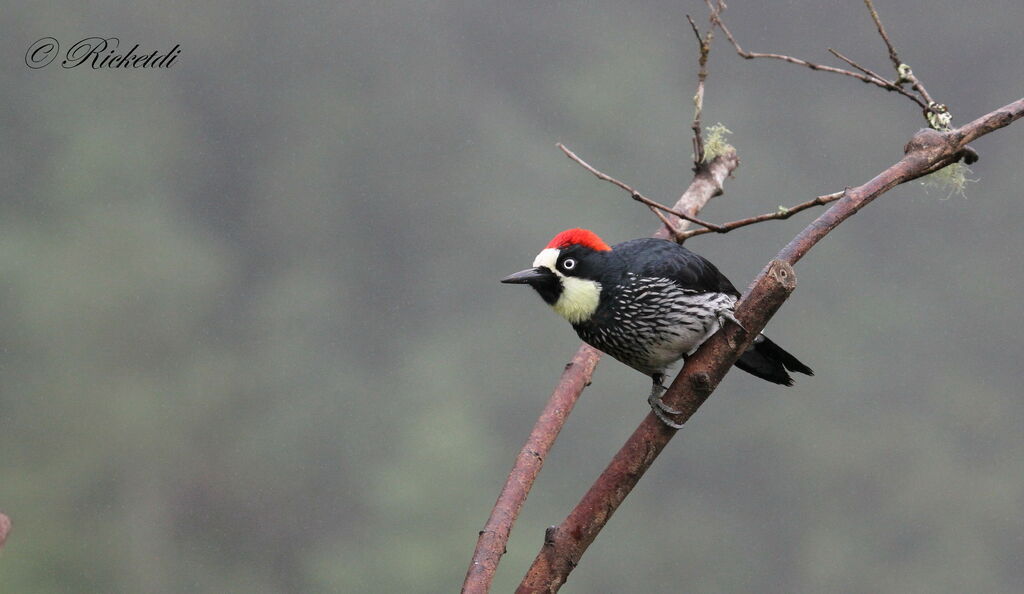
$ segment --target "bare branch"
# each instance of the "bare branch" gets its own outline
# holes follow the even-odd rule
[[[629,193],[633,199],[649,207],[664,225],[672,239],[680,243],[691,237],[708,233],[726,233],[738,228],[770,220],[784,220],[799,212],[815,206],[823,205],[836,200],[842,196],[842,192],[819,196],[812,200],[789,207],[781,207],[776,211],[719,225],[698,218],[692,215],[667,206],[650,199],[638,192],[630,186],[598,170],[583,160],[565,145],[558,142],[557,146],[571,159],[579,164],[600,179],[610,182]],[[702,226],[704,228],[685,231],[681,230],[660,212],[667,213]]]
[[[881,86],[887,90],[895,92],[905,96],[913,101],[927,111],[929,105],[924,101],[901,87],[898,81],[890,81],[886,79],[879,74],[859,64],[832,48],[828,48],[828,51],[841,60],[864,73],[866,75],[875,79],[878,86]]]
[[[934,129],[947,129],[948,125],[936,125],[928,115],[930,113],[939,116],[948,115],[947,107],[934,101],[924,86],[909,67],[904,64],[899,70],[900,79],[909,82],[914,90],[916,90],[923,99],[926,105],[925,112],[925,116]]]
[[[878,81],[873,78],[861,74],[830,66],[814,63],[804,60],[786,55],[772,53],[756,52],[748,52],[741,47],[719,16],[715,20],[716,25],[722,30],[738,54],[742,57],[746,59],[769,58],[784,61],[809,68],[813,70],[818,70],[835,73],[856,78],[864,82],[878,85]]]
[[[627,184],[600,171],[587,163],[562,143],[557,143],[558,148],[568,157],[602,180],[614,184],[629,193],[633,199],[645,204],[653,210],[658,209],[672,214],[680,218],[716,231],[718,226],[688,214],[663,205],[644,196]],[[659,217],[672,233],[677,232],[664,217]]]
[[[8,516],[7,516],[0,512],[0,549],[2,549],[5,543],[11,528],[11,522]]]
[[[699,44],[703,44],[703,39],[699,31],[699,30],[691,16],[687,13],[686,18],[691,26],[691,28]]]
[[[891,82],[876,74],[867,74],[815,63],[786,55],[770,53],[750,52],[742,49],[719,15],[714,17],[714,22],[725,34],[739,55],[746,59],[766,58],[779,60],[806,67],[812,70],[829,72],[854,78],[866,83],[875,85],[888,91],[898,93],[912,100],[924,109],[928,109],[928,104],[899,86],[895,82]],[[861,67],[855,65],[843,58],[854,67],[863,71]]]
[[[913,73],[909,66],[902,62],[881,21],[880,17],[871,0],[864,0],[878,31],[887,48],[889,56],[898,77],[896,84],[904,82],[910,83],[913,89],[918,92],[923,101],[926,112],[926,117],[932,125],[932,119],[927,116],[927,112],[932,112],[936,115],[942,115],[946,110],[945,106],[937,104],[932,98],[924,86]]]
[[[708,75],[707,62],[714,33],[710,29],[706,36],[702,37],[692,17],[685,15],[697,39],[699,46],[699,57],[698,62],[699,66],[697,90],[694,96],[695,112],[691,127],[693,131],[693,149],[695,170],[703,166],[705,159],[705,149],[702,134],[702,116],[705,82]]]
[[[827,204],[841,198],[845,191],[815,197],[809,201],[789,207],[780,206],[777,211],[734,221],[718,225],[718,229],[695,229],[678,233],[676,236],[684,240],[694,236],[713,232],[726,233],[738,228],[770,220],[785,220],[802,211],[813,207]]]
[[[887,48],[889,56],[894,68],[899,72],[902,63],[882,24],[878,13],[873,5],[872,0],[864,0],[878,31],[884,42]]]
[[[658,208],[660,204],[656,206],[648,205],[649,209],[662,224],[662,228],[666,230],[670,236],[672,241],[679,243],[682,241],[679,236],[679,232],[675,228],[670,220]],[[633,195],[634,199],[636,199],[638,195]]]
[[[484,593],[488,591],[499,562],[505,551],[505,547],[515,521],[536,477],[542,468],[544,460],[580,395],[589,382],[602,353],[583,343],[566,366],[561,378],[519,454],[484,528],[480,531],[477,545],[462,588],[463,593]]]
[[[836,57],[868,76],[881,82],[879,84],[891,85],[893,88],[891,90],[906,92],[893,82],[889,81],[877,73],[863,66],[837,51],[833,48],[828,48],[828,51]],[[912,99],[918,100],[912,95],[907,95]]]
[[[970,155],[968,143],[984,135],[1006,126],[1024,116],[1024,97],[987,114],[957,129],[947,132],[924,129],[918,132],[905,147],[905,154],[902,159],[862,186],[848,190],[840,200],[808,226],[779,253],[778,258],[794,264],[803,257],[810,248],[845,219],[854,214],[878,196],[895,186],[928,174]]]

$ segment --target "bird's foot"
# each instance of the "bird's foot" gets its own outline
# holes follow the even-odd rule
[[[671,428],[677,430],[683,428],[683,423],[677,423],[667,416],[665,412],[662,411],[660,400],[659,399],[658,405],[652,406],[652,411],[655,415],[662,423]]]
[[[682,411],[669,406],[663,402],[661,397],[667,389],[659,383],[655,383],[648,399],[648,402],[655,416],[666,425],[674,429],[682,429],[683,423],[677,423],[668,417],[669,413],[673,415],[682,413]]]
[[[743,325],[735,316],[732,310],[720,310],[718,313],[719,322],[720,326],[724,326],[724,321],[729,321],[739,326],[742,330],[747,331]]]

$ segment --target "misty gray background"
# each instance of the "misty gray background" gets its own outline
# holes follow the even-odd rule
[[[0,560],[0,592],[453,592],[459,587],[478,533],[523,440],[579,340],[530,290],[496,282],[529,263],[552,235],[582,225],[615,242],[652,233],[653,215],[562,156],[557,141],[653,198],[671,203],[688,184],[696,47],[685,13],[707,26],[703,2],[430,2],[162,3],[16,3],[0,12],[0,177],[0,507],[15,523]],[[1019,124],[982,139],[966,198],[911,184],[893,190],[831,234],[798,265],[799,286],[767,333],[817,371],[788,390],[733,372],[660,458],[572,573],[566,592],[1017,592],[1024,589],[1024,404],[1021,374],[1023,127]],[[852,80],[775,62],[740,60],[718,34],[711,58],[704,121],[729,127],[743,165],[703,215],[716,222],[757,214],[864,182],[895,160],[923,119],[910,101]],[[1024,4],[1017,0],[877,2],[904,59],[961,124],[1022,96]],[[511,591],[538,550],[545,527],[561,520],[646,413],[647,378],[606,359],[560,437],[515,528],[494,591]],[[829,63],[831,46],[889,75],[886,52],[861,2],[736,2],[725,17],[746,49],[784,52]],[[169,71],[28,70],[24,51],[44,35],[69,44],[97,34],[150,50],[183,49]],[[688,242],[743,287],[818,212]]]

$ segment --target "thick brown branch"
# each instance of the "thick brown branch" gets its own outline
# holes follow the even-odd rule
[[[462,589],[462,593],[483,593],[488,592],[515,521],[538,473],[565,420],[591,377],[601,354],[583,343],[564,372],[550,399],[517,457],[513,468],[479,537]],[[722,184],[740,164],[734,151],[713,159],[695,175],[690,185],[675,204],[674,211],[694,217],[714,197],[722,194]],[[685,230],[687,221],[666,221],[666,225]],[[668,236],[668,226],[662,226],[653,236],[664,238]]]
[[[517,593],[557,592],[587,548],[676,432],[656,418],[653,414],[649,414],[612,460],[603,473],[562,523],[548,530],[543,547],[518,589]],[[749,333],[732,324],[707,341],[690,359],[664,395],[665,403],[683,412],[679,417],[680,422],[688,419],[710,395],[724,375],[795,288],[796,278],[792,268],[787,263],[774,261],[761,274],[745,294],[734,313]]]
[[[793,264],[800,260],[810,248],[844,220],[858,211],[877,197],[895,186],[928,174],[962,158],[968,149],[967,144],[981,136],[1003,127],[1024,116],[1024,97],[975,120],[957,129],[947,132],[924,129],[918,132],[905,148],[905,154],[902,159],[862,186],[850,189],[830,208],[807,227],[780,252],[778,257]]]
[[[589,384],[591,375],[600,358],[600,352],[585,344],[580,346],[574,357],[566,366],[558,384],[516,459],[515,463],[484,527],[480,532],[477,545],[461,592],[487,592],[510,535],[511,530],[532,485],[543,465],[544,460],[584,388]]]
[[[747,331],[730,324],[710,338],[687,362],[663,397],[667,405],[683,411],[676,421],[685,421],[701,406],[752,339],[764,326],[792,290],[795,282],[792,266],[829,232],[875,198],[895,186],[920,177],[943,163],[947,164],[965,156],[966,143],[1024,117],[1024,99],[1020,99],[955,130],[943,132],[926,129],[918,132],[907,145],[902,159],[865,184],[848,190],[830,208],[795,237],[764,270],[737,305],[736,316]],[[675,432],[649,414],[576,507],[560,525],[549,530],[543,546],[519,588],[518,592],[555,592],[560,588],[587,548]]]

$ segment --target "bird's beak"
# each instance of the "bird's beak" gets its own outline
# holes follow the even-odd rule
[[[518,272],[501,279],[500,283],[513,284],[533,284],[543,280],[548,280],[554,278],[554,273],[545,267],[536,267]]]

